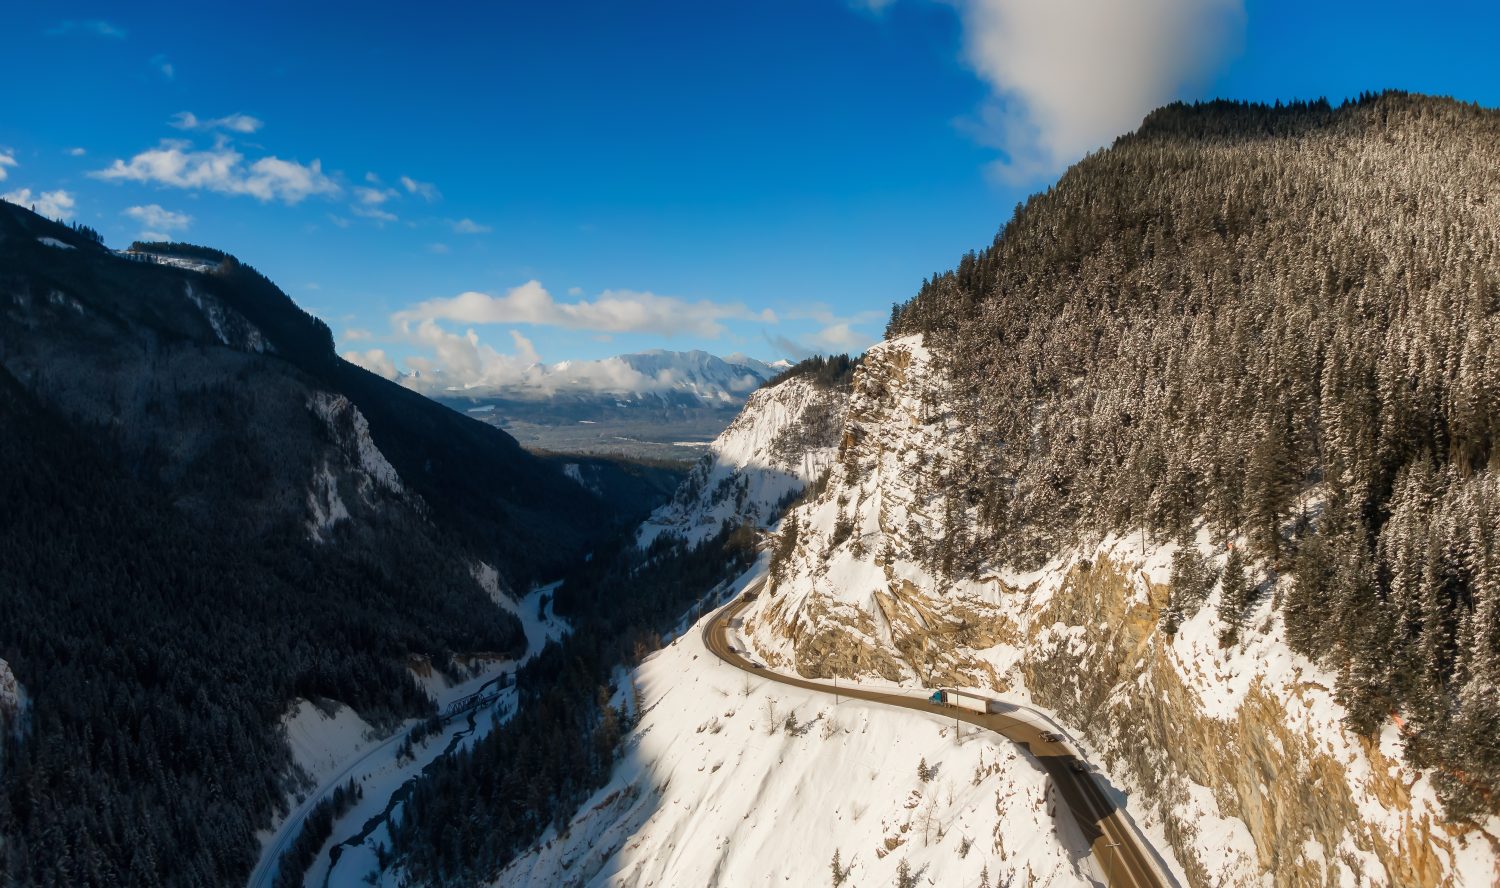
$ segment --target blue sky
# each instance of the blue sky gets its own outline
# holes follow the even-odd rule
[[[465,386],[499,381],[533,360],[587,359],[657,346],[779,358],[807,351],[859,349],[879,337],[892,302],[911,296],[923,277],[988,242],[1020,199],[1170,98],[1338,98],[1392,86],[1500,105],[1500,71],[1493,46],[1500,13],[1485,4],[1294,3],[1229,0],[864,0],[701,0],[697,2],[477,4],[463,12],[405,5],[238,4],[16,5],[7,12],[8,50],[0,59],[0,191],[93,226],[117,247],[147,232],[224,248],[259,268],[333,327],[341,349],[384,371],[420,368]]]

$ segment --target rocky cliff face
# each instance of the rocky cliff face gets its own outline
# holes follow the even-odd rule
[[[944,541],[969,532],[980,517],[951,484],[953,442],[969,432],[955,420],[944,374],[916,336],[873,348],[856,377],[830,478],[783,520],[772,586],[746,613],[745,635],[768,663],[802,673],[908,685],[969,687],[1022,698],[1058,714],[1129,798],[1128,807],[1188,885],[1491,885],[1500,877],[1500,823],[1447,825],[1430,784],[1431,776],[1404,761],[1394,719],[1371,741],[1344,729],[1332,674],[1288,649],[1275,603],[1283,590],[1266,582],[1236,642],[1223,646],[1217,592],[1171,636],[1160,628],[1174,548],[1134,535],[1075,541],[1037,571],[1009,571],[1003,550],[967,579],[951,580]],[[1203,532],[1197,543],[1210,562],[1223,562],[1226,553]]]
[[[766,526],[777,518],[781,508],[822,475],[833,460],[841,433],[848,396],[842,389],[821,387],[801,376],[751,394],[746,407],[714,442],[669,503],[656,510],[642,526],[638,536],[643,547],[662,534],[676,535],[695,545],[715,535],[726,522]]]

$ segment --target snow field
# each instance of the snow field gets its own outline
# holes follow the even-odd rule
[[[929,884],[977,885],[986,868],[993,885],[1012,875],[1046,886],[1088,884],[1087,846],[1066,808],[1055,799],[1046,773],[1004,738],[966,725],[957,738],[952,723],[939,717],[847,700],[779,684],[720,662],[701,645],[701,624],[649,659],[634,675],[644,716],[626,740],[624,756],[610,782],[585,803],[564,832],[546,834],[535,852],[515,862],[496,882],[503,886],[757,884],[827,884],[835,851],[853,884],[892,884],[903,861]],[[933,773],[925,782],[917,773],[924,760]]]

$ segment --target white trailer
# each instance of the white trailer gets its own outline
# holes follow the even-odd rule
[[[994,711],[1003,704],[999,702],[975,693],[944,688],[933,694],[933,702],[940,702],[946,705],[981,713],[988,713]]]

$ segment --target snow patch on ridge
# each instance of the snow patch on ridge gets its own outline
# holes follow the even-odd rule
[[[310,481],[308,496],[308,532],[315,540],[324,540],[334,525],[351,517],[351,510],[345,499],[348,488],[341,488],[341,481],[348,481],[361,503],[373,507],[381,493],[402,497],[404,488],[399,475],[373,441],[367,420],[355,405],[344,396],[325,392],[315,392],[309,397],[308,410],[325,423],[338,455],[339,466],[326,459]]]
[[[24,732],[30,703],[25,687],[18,680],[8,662],[0,658],[0,741],[10,734]],[[4,766],[4,743],[0,742],[0,767]]]
[[[203,313],[221,344],[237,349],[260,354],[271,350],[260,330],[243,317],[225,307],[214,297],[195,288],[192,281],[184,281],[185,296]]]

